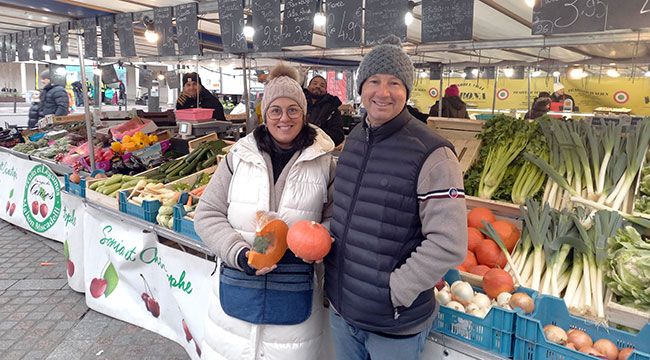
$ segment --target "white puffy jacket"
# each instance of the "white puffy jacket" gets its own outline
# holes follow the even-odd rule
[[[232,227],[243,235],[245,240],[252,245],[255,228],[255,212],[259,210],[276,210],[290,226],[296,221],[305,219],[321,222],[323,204],[327,202],[327,188],[330,181],[330,169],[332,158],[328,154],[334,147],[333,142],[320,129],[316,129],[318,135],[313,145],[303,150],[289,171],[281,198],[277,200],[278,209],[270,209],[270,195],[273,190],[271,170],[258,149],[254,137],[250,134],[233,146],[233,176],[230,183],[228,198],[228,219]],[[205,323],[205,332],[202,348],[202,359],[254,360],[274,359],[313,360],[322,359],[323,336],[326,331],[326,315],[322,303],[322,284],[318,279],[314,279],[314,292],[311,316],[303,323],[289,326],[279,325],[256,325],[228,316],[221,308],[219,298],[219,275],[214,275],[215,279],[210,297],[208,316]]]

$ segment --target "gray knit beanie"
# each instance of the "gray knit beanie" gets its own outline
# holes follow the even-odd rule
[[[292,67],[282,64],[273,68],[269,75],[269,80],[264,89],[264,93],[261,106],[262,115],[266,123],[266,113],[268,108],[272,102],[279,98],[288,98],[294,100],[302,109],[305,114],[307,110],[307,103],[301,84],[300,74],[298,70]]]
[[[394,35],[390,35],[381,41],[381,43],[365,56],[359,66],[358,73],[358,93],[361,94],[362,85],[369,77],[378,74],[385,74],[392,75],[400,79],[406,87],[408,96],[412,88],[413,82],[414,67],[408,55],[402,50],[400,39]]]
[[[51,75],[49,70],[45,70],[40,73],[40,78],[42,79],[46,79],[51,80]]]

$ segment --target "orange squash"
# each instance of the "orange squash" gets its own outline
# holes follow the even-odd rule
[[[293,224],[289,230],[287,236],[287,242],[288,246],[296,256],[304,260],[311,261],[318,261],[323,259],[330,250],[332,241],[328,230],[323,226],[317,222],[305,220],[301,220]]]
[[[255,269],[261,269],[275,265],[284,255],[287,249],[287,234],[289,229],[287,224],[283,221],[279,219],[274,219],[267,222],[261,229],[257,231],[253,246],[248,255],[248,264]]]

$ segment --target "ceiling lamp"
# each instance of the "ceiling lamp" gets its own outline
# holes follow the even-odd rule
[[[324,1],[320,0],[318,8],[319,10],[314,16],[314,25],[317,26],[321,27],[325,25],[326,23],[326,18],[325,13],[323,10],[323,2]]]
[[[571,69],[568,74],[569,78],[574,79],[579,79],[583,78],[585,73],[583,69],[581,67],[577,67]]]
[[[411,25],[414,19],[413,11],[416,4],[414,1],[408,1],[408,10],[405,15],[404,17],[404,21],[407,26]]]
[[[160,81],[163,81],[165,79],[165,75],[161,73],[157,75],[157,79]]]
[[[514,69],[509,67],[503,70],[504,75],[508,78],[512,77],[514,74]]]
[[[558,71],[554,71],[552,74],[553,76],[557,78],[558,77],[560,76],[560,72]]]
[[[620,73],[615,69],[613,68],[609,68],[606,73],[608,77],[616,78],[620,77]]]
[[[646,76],[644,77],[650,77],[650,70],[649,70],[647,71],[646,71],[644,75]]]
[[[252,39],[255,33],[255,30],[252,25],[252,17],[253,16],[249,15],[246,18],[246,23],[243,29],[243,33],[246,38],[250,40],[251,39]]]
[[[65,76],[67,73],[67,71],[65,67],[58,67],[55,72],[57,75],[61,76]]]
[[[143,22],[146,28],[144,35],[147,42],[152,43],[157,43],[159,39],[159,35],[155,30],[155,28],[153,20],[147,16],[143,17]]]
[[[525,0],[526,4],[531,8],[534,8],[535,4],[535,0]]]

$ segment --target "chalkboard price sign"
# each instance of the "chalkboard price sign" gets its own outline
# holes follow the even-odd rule
[[[281,50],[281,34],[280,11],[280,0],[254,0],[252,4],[253,18],[253,25],[255,32],[253,41],[254,51],[271,52]]]
[[[177,33],[179,50],[180,55],[200,55],[200,50],[198,38],[198,12],[197,3],[187,3],[175,7]]]
[[[115,15],[115,18],[118,31],[118,35],[120,47],[120,53],[122,57],[132,57],[136,56],[136,52],[135,48],[133,26],[133,17],[132,13],[120,13]]]
[[[49,49],[48,53],[49,53],[50,60],[52,60],[56,59],[56,51],[55,42],[54,31],[54,27],[50,26],[45,29],[46,35],[46,43],[49,47]]]
[[[17,48],[18,60],[21,61],[28,61],[29,59],[28,46],[29,48],[29,33],[27,32],[20,32],[18,33],[17,34],[17,41],[16,39]]]
[[[391,34],[399,37],[402,41],[406,41],[407,27],[404,21],[404,17],[408,9],[407,0],[366,0],[364,41],[365,45],[373,45],[387,36]]]
[[[173,89],[179,89],[180,87],[180,82],[178,74],[174,71],[168,71],[164,73],[165,78],[168,88]]]
[[[114,19],[112,15],[99,17],[99,20],[101,31],[102,57],[115,57],[116,53],[115,49],[114,26]]]
[[[0,62],[4,62],[3,63],[7,61],[7,51],[5,41],[6,36],[0,36]]]
[[[59,24],[58,29],[60,37],[60,44],[61,42],[60,48],[61,58],[63,59],[68,58],[69,54],[69,32],[70,24],[69,22],[66,22]]]
[[[218,7],[222,39],[225,51],[233,53],[239,53],[246,52],[247,48],[246,40],[243,33],[244,21],[243,8],[241,0],[218,0]]]
[[[109,84],[118,83],[119,79],[115,70],[114,65],[105,65],[100,67],[101,71],[102,71],[101,78],[103,83],[105,84]]]
[[[17,54],[17,34],[11,34],[10,39],[10,46],[9,61],[11,62],[15,61]]]
[[[607,0],[537,0],[533,10],[533,14],[532,35],[545,35],[584,32],[591,32],[604,31],[609,9]]]
[[[422,0],[422,18],[421,37],[423,43],[432,42],[451,41],[468,40],[472,39],[473,25],[474,0]]]
[[[96,18],[92,17],[93,18],[86,18],[81,20],[81,27],[83,28],[84,46],[85,51],[84,52],[85,57],[93,59],[97,57],[97,22]]]
[[[361,39],[362,7],[361,0],[337,0],[326,2],[327,7],[326,11],[327,15],[326,36],[326,48],[358,47],[360,43]]]
[[[151,88],[153,80],[153,71],[146,69],[139,69],[139,87],[144,88]]]
[[[318,6],[318,2],[313,0],[285,0],[284,17],[282,31],[282,46],[290,46],[311,45],[313,34],[313,19]]]
[[[630,0],[620,1],[615,2],[615,6],[610,6],[608,10],[607,23],[607,29],[637,29],[650,26],[650,1],[646,0]],[[614,5],[613,0],[609,0],[611,5]]]
[[[158,49],[158,54],[162,56],[172,56],[176,55],[174,39],[173,40],[174,30],[172,19],[173,13],[173,7],[154,8],[154,21],[155,31],[159,34]]]
[[[35,32],[34,51],[34,57],[32,57],[36,60],[45,60],[45,52],[43,48],[45,44],[45,30],[44,28],[40,28],[33,31]]]

